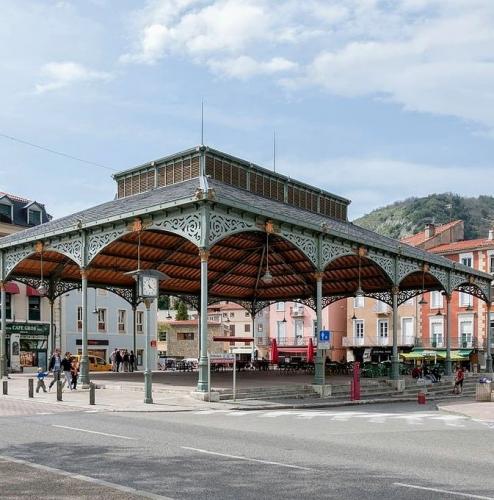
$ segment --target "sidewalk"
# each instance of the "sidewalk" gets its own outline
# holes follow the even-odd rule
[[[490,422],[494,424],[494,402],[447,402],[443,403],[437,404],[437,408],[442,411],[448,412],[454,414],[466,416],[475,420],[479,420],[485,422]]]

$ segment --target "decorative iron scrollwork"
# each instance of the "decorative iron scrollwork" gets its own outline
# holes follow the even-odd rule
[[[126,227],[123,226],[119,228],[114,228],[101,232],[97,231],[90,234],[88,240],[88,246],[87,263],[89,264],[97,254],[101,252],[104,248],[114,241],[118,239],[124,234],[128,232]]]
[[[394,258],[383,255],[380,254],[371,250],[367,253],[367,257],[374,262],[381,268],[392,283],[395,283],[395,262]]]
[[[298,249],[302,251],[305,255],[312,263],[317,268],[318,262],[317,239],[313,237],[301,234],[286,230],[281,230],[281,236],[289,241],[295,245]]]
[[[322,268],[325,269],[327,265],[337,258],[346,255],[355,254],[351,247],[335,243],[327,240],[323,240],[322,247]]]
[[[190,214],[186,214],[167,217],[161,220],[155,220],[150,228],[158,228],[182,236],[195,244],[199,244],[201,240],[201,226],[199,213],[191,213]]]
[[[31,247],[22,247],[13,249],[5,251],[4,262],[4,279],[8,279],[9,275],[14,268],[22,261],[28,257],[36,251]]]
[[[254,221],[250,221],[239,217],[214,213],[211,213],[209,217],[209,244],[212,245],[226,236],[243,231],[250,230],[256,230],[258,229]]]

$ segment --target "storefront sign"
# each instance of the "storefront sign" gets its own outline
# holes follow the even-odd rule
[[[109,344],[109,340],[101,339],[88,339],[88,346],[108,346]],[[76,345],[82,345],[82,339],[76,339]]]
[[[50,324],[28,323],[17,323],[7,323],[6,328],[6,334],[14,334],[18,333],[24,338],[25,334],[38,335],[49,335],[50,328]]]

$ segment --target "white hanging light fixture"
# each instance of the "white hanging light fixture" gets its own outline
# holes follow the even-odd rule
[[[364,293],[361,286],[361,258],[360,247],[358,250],[358,259],[359,257],[358,264],[358,287],[355,293],[356,298],[357,297],[363,297]]]
[[[47,288],[44,284],[43,269],[43,245],[41,242],[39,246],[40,258],[40,284],[37,288],[37,291],[40,296],[45,296],[47,292]]]
[[[261,279],[264,283],[269,284],[272,282],[273,278],[269,270],[269,232],[267,232],[266,235],[266,270],[264,274]]]

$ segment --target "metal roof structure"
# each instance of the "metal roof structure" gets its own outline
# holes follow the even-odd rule
[[[0,281],[17,280],[36,287],[43,283],[51,300],[71,289],[81,287],[81,271],[90,286],[108,288],[136,305],[137,301],[134,279],[126,273],[140,269],[156,269],[170,277],[161,283],[161,293],[183,297],[199,306],[199,297],[206,295],[209,303],[221,300],[236,301],[248,307],[253,315],[268,304],[279,301],[301,301],[316,309],[317,282],[322,285],[323,306],[342,298],[353,296],[359,288],[366,294],[392,305],[394,293],[399,304],[426,290],[442,290],[449,295],[455,290],[473,294],[490,304],[492,276],[356,226],[346,220],[347,200],[203,146],[179,154],[114,175],[118,185],[117,199],[3,238],[0,242]],[[207,260],[207,290],[203,275],[203,260]],[[273,280],[262,279],[268,268]]]

